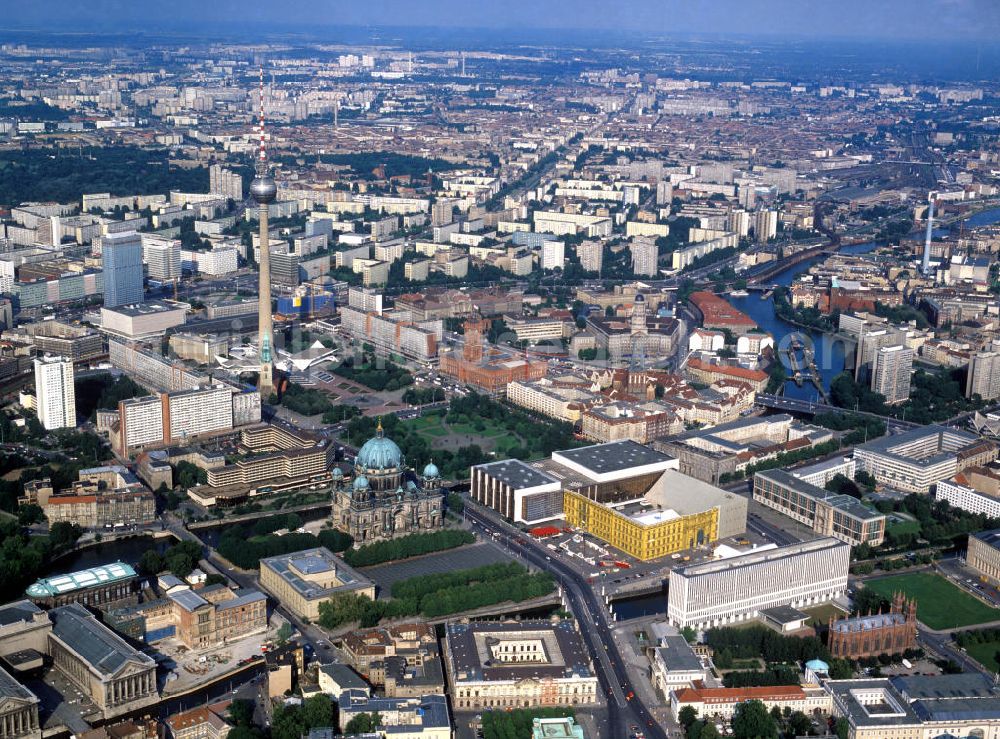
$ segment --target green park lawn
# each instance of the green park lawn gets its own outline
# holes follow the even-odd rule
[[[939,575],[921,572],[890,576],[864,582],[866,587],[872,589],[890,601],[894,594],[901,591],[909,598],[916,598],[918,619],[930,628],[939,630],[958,628],[987,622],[1000,620],[1000,610],[990,607],[960,589]]]
[[[996,673],[1000,672],[1000,660],[997,659],[1000,654],[1000,641],[991,641],[983,643],[969,644],[966,649],[967,653],[992,672]]]
[[[831,603],[827,603],[817,607],[808,609],[801,609],[810,616],[808,624],[812,626],[818,626],[825,627],[829,622],[830,618],[838,619],[846,615],[844,611]]]
[[[520,445],[522,440],[492,419],[482,419],[486,427],[481,431],[477,431],[473,422],[466,420],[454,423],[447,423],[443,415],[433,414],[406,421],[409,426],[431,443],[453,436],[455,448],[470,443],[467,437],[472,437],[473,443],[477,443],[488,451],[495,451],[504,456],[510,448]]]
[[[919,521],[902,519],[903,520],[893,520],[888,523],[887,531],[897,536],[901,536],[907,534],[912,534],[919,535],[921,528]]]

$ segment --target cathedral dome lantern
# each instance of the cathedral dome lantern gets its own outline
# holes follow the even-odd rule
[[[390,439],[385,437],[380,421],[374,437],[366,441],[357,454],[355,464],[359,470],[390,470],[401,469],[403,462],[403,455],[398,445]]]

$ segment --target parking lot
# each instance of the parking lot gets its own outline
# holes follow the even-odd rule
[[[982,578],[979,572],[965,563],[964,559],[955,557],[939,560],[938,567],[941,573],[959,587],[977,597],[992,606],[1000,607],[1000,589],[996,584]]]
[[[600,585],[609,592],[631,590],[645,591],[662,583],[673,568],[710,560],[716,547],[720,544],[727,544],[741,548],[748,546],[731,540],[714,542],[709,545],[676,553],[670,556],[648,561],[639,560],[609,545],[602,540],[582,530],[570,530],[542,539],[552,556],[560,557],[562,561],[579,572],[591,582]],[[765,540],[748,532],[745,541],[751,544],[764,544]],[[503,546],[504,541],[502,536],[497,542]]]

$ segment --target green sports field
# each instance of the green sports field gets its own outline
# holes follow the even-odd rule
[[[990,670],[995,673],[1000,672],[1000,646],[1000,642],[996,641],[973,644],[969,644],[966,649],[968,654]]]
[[[909,598],[917,599],[918,620],[930,628],[939,630],[958,628],[1000,620],[1000,610],[989,606],[963,591],[939,575],[923,572],[890,576],[865,582],[865,587],[870,588],[890,601],[894,593],[902,591]]]

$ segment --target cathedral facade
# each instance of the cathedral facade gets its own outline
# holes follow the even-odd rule
[[[358,452],[355,460],[353,474],[346,476],[340,468],[333,469],[334,484],[332,504],[332,526],[350,534],[358,544],[362,544],[408,534],[437,530],[442,526],[444,514],[444,494],[438,469],[433,463],[428,463],[420,476],[406,466],[399,446],[384,434],[380,423],[375,436],[367,441]]]
[[[900,654],[917,646],[917,606],[915,600],[906,600],[902,593],[896,593],[889,612],[844,618],[830,621],[828,633],[828,649],[833,657],[853,659],[877,656],[881,654]]]

